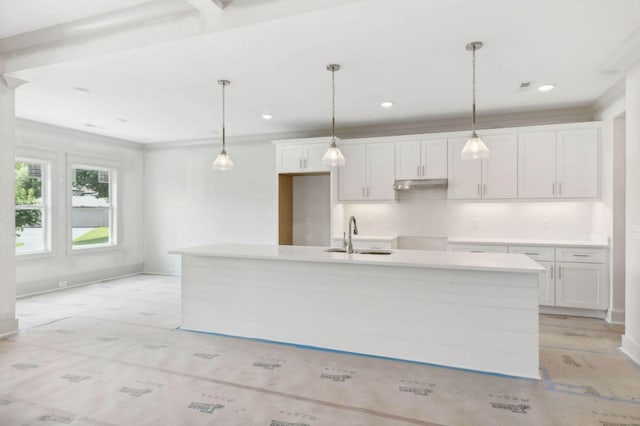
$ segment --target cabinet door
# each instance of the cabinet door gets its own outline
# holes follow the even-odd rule
[[[423,141],[421,145],[422,162],[421,171],[421,179],[447,179],[447,143],[446,139],[440,139],[436,140]]]
[[[321,163],[324,155],[329,147],[329,144],[314,144],[306,147],[306,155],[304,159],[304,171],[308,172],[329,171],[331,168]]]
[[[555,306],[555,279],[554,262],[550,261],[537,261],[541,266],[545,267],[545,271],[539,274],[539,305],[551,306]]]
[[[359,145],[343,145],[341,148],[346,161],[344,166],[338,168],[339,184],[339,200],[344,201],[352,201],[363,200],[365,197],[365,182],[366,176],[365,172],[366,162],[366,151],[364,143]]]
[[[513,199],[517,198],[518,175],[517,136],[515,135],[504,135],[483,137],[483,140],[489,149],[490,154],[488,159],[482,161],[482,189],[481,187],[482,198],[495,199]]]
[[[556,306],[563,307],[590,309],[607,309],[609,305],[609,294],[605,271],[607,271],[604,264],[573,263],[565,262],[556,262]]]
[[[402,180],[415,179],[419,179],[421,175],[421,143],[418,141],[404,141],[395,143],[395,160],[396,164],[395,175],[395,179]]]
[[[477,160],[461,160],[460,153],[468,138],[448,139],[448,199],[473,199],[480,198],[481,180],[481,161]]]
[[[395,172],[395,144],[392,142],[367,144],[366,148],[367,166],[366,164],[367,183],[365,189],[365,198],[368,200],[395,200],[396,191],[393,188]]]
[[[518,186],[517,190],[519,198],[554,198],[557,192],[556,185],[556,162],[555,158],[556,146],[556,132],[541,132],[539,133],[524,133],[518,135]]]
[[[561,131],[557,132],[557,166],[558,196],[564,198],[580,198],[597,197],[598,193],[599,147],[597,129],[583,129],[581,130]]]
[[[297,145],[293,145],[291,146],[286,146],[278,147],[278,172],[300,172],[303,168],[304,147]]]

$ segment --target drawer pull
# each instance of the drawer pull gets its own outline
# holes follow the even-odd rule
[[[523,254],[528,255],[539,255],[539,253],[530,252],[526,252]]]
[[[551,274],[551,277],[553,280],[554,276],[554,266],[552,265],[550,270]]]
[[[475,253],[484,253],[484,251],[480,250],[470,250],[470,252]]]
[[[573,254],[574,257],[590,257],[590,255],[588,254]]]

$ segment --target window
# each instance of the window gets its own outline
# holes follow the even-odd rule
[[[112,246],[116,244],[115,184],[115,170],[90,166],[72,166],[72,190],[71,233],[72,249],[83,249],[95,247]]]
[[[22,159],[18,159],[15,163],[15,230],[16,236],[15,249],[17,255],[46,252],[50,251],[49,218],[48,190],[49,186],[48,177],[49,168],[48,163],[42,161]]]

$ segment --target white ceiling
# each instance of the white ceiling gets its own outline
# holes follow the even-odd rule
[[[640,0],[393,0],[361,0],[281,19],[274,19],[165,43],[15,72],[14,76],[30,82],[17,90],[16,113],[20,117],[141,142],[157,142],[212,138],[220,127],[220,89],[216,80],[226,78],[233,84],[227,89],[227,134],[246,135],[330,128],[330,74],[324,67],[333,62],[343,65],[336,75],[337,127],[423,120],[469,114],[471,99],[471,54],[464,49],[467,41],[482,40],[486,46],[477,53],[479,113],[520,111],[588,105],[623,76],[608,69],[611,54],[640,27]],[[80,13],[88,14],[87,6],[130,5],[136,1],[66,1]],[[557,89],[546,93],[518,90],[520,82],[555,83]],[[53,13],[60,7],[47,0],[20,0]],[[24,27],[41,24],[26,12]],[[385,99],[396,103],[388,110],[378,105]],[[89,88],[91,92],[83,95],[71,89],[75,87]],[[267,123],[259,115],[269,112],[275,117]],[[254,1],[237,0],[245,9]],[[6,28],[17,28],[17,18]],[[234,10],[233,2],[224,13]],[[8,0],[0,0],[5,8]]]
[[[19,34],[36,30],[109,12],[149,1],[146,0],[28,0],[0,0],[0,38],[4,38]]]

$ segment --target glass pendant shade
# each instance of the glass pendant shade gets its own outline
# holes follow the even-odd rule
[[[218,155],[213,163],[213,170],[223,171],[232,170],[234,169],[234,165],[230,157],[224,148]]]
[[[466,50],[471,51],[473,55],[472,58],[472,134],[465,144],[460,154],[462,160],[472,160],[485,159],[489,157],[489,150],[487,146],[477,134],[475,130],[476,126],[476,51],[483,47],[483,43],[477,41],[466,44]]]
[[[345,165],[345,158],[340,150],[336,144],[334,140],[331,145],[328,149],[324,155],[322,159],[322,164],[331,167],[339,167]]]
[[[225,115],[225,88],[231,83],[227,80],[219,80],[218,84],[222,86],[222,149],[214,161],[212,167],[214,171],[231,171],[235,168],[233,162],[229,156],[226,151],[226,138]]]
[[[461,160],[469,160],[484,159],[489,157],[489,149],[479,136],[474,131],[471,136],[467,141],[464,146],[461,152]]]

